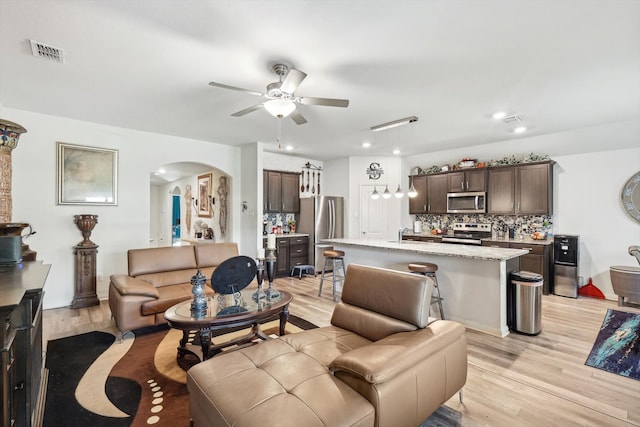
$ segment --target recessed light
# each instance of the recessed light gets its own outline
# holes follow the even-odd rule
[[[161,167],[158,171],[159,174],[163,174],[166,173],[166,170],[162,168]]]
[[[498,111],[500,112],[495,112],[492,116],[493,119],[501,119],[507,116],[507,113],[502,111]]]
[[[398,149],[394,149],[393,152],[394,155],[398,155],[400,154],[400,150]]]
[[[293,146],[289,145],[287,145],[286,147],[285,145],[285,150],[290,151],[294,150],[293,149]]]
[[[369,142],[363,142],[362,145],[363,148],[369,148],[371,147],[371,143]]]
[[[513,130],[514,133],[522,133],[526,131],[527,129],[527,127],[523,126],[519,127],[518,127]]]

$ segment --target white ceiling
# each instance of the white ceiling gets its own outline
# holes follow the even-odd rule
[[[281,61],[309,74],[295,95],[350,99],[349,107],[298,106],[309,122],[299,126],[286,118],[282,124],[282,143],[295,146],[291,154],[322,160],[346,156],[389,155],[396,146],[406,155],[515,139],[512,125],[489,118],[497,109],[519,114],[530,129],[526,135],[538,135],[635,118],[640,115],[640,0],[252,0],[52,0],[48,1],[0,0],[0,103],[5,107],[232,145],[261,141],[276,152],[276,119],[261,109],[238,119],[229,115],[261,101],[253,95],[207,86],[210,80],[262,92],[267,84],[278,80],[270,66]],[[64,65],[31,56],[29,38],[64,50]],[[371,133],[370,126],[413,115],[420,119],[417,123],[383,132]],[[367,152],[360,146],[365,140],[374,144]]]

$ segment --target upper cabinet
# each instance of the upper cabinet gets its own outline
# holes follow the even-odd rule
[[[446,207],[447,187],[448,183],[446,174],[437,174],[433,175],[423,175],[413,176],[413,184],[417,192],[417,196],[413,198],[409,198],[409,214],[416,214],[439,213],[446,213]]]
[[[263,173],[263,211],[266,213],[292,213],[299,212],[299,174],[295,173],[265,170]]]
[[[488,214],[528,214],[537,215],[552,214],[552,170],[553,162],[543,162],[545,163],[525,164],[492,168],[488,169]]]
[[[469,192],[486,191],[486,169],[478,169],[470,171],[460,171],[452,172],[447,174],[448,186],[448,192]]]

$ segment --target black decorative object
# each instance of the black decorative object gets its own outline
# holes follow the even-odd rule
[[[241,290],[248,286],[256,275],[257,269],[255,261],[251,258],[246,256],[237,256],[226,260],[217,267],[212,274],[211,281],[212,288],[220,294],[218,297],[218,308],[222,310],[219,314],[222,312],[228,313],[227,308],[234,306],[239,307],[243,303],[241,294]],[[228,304],[228,295],[233,295],[233,304]]]
[[[275,268],[277,260],[276,253],[276,248],[266,248],[266,256],[265,261],[266,263],[267,275],[269,283],[269,286],[266,292],[267,298],[276,298],[280,297],[280,293],[277,290],[273,289],[273,282],[275,275]]]
[[[192,317],[198,318],[206,315],[207,309],[207,301],[204,295],[204,289],[206,281],[206,277],[201,273],[200,269],[198,269],[196,274],[191,278],[192,290],[192,294],[194,295],[194,299],[191,303],[191,313]]]
[[[257,270],[256,275],[256,279],[258,284],[258,288],[256,292],[252,296],[253,300],[257,302],[261,299],[263,299],[267,297],[265,292],[262,289],[262,285],[264,277],[265,269],[265,258],[257,258],[256,261]]]

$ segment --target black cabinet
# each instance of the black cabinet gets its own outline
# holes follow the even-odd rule
[[[16,266],[7,267],[0,274],[0,288],[4,291],[0,300],[0,315],[3,321],[3,326],[0,330],[0,358],[1,362],[0,385],[0,404],[2,408],[0,423],[1,427],[40,425],[38,406],[44,396],[40,396],[40,387],[43,369],[42,362],[42,306],[43,288],[50,266],[33,261]]]
[[[275,272],[276,276],[280,277],[289,275],[293,267],[297,265],[304,265],[308,264],[308,254],[309,236],[298,236],[278,235],[276,239],[277,257]],[[267,239],[265,237],[263,245],[266,249],[266,243]]]

